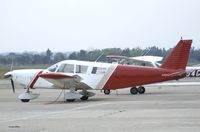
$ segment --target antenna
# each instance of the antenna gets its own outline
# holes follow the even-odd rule
[[[104,52],[94,61],[96,62],[103,56]]]
[[[11,66],[10,67],[10,71],[14,70],[13,69],[14,61],[13,55],[12,57]]]
[[[142,56],[146,56],[151,50],[151,48],[149,48],[149,49],[146,53],[144,52],[140,55]]]
[[[182,36],[181,35],[181,40],[183,40]]]

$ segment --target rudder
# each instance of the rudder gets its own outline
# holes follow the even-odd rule
[[[185,70],[188,60],[191,46],[192,42],[192,40],[180,40],[176,46],[167,57],[164,61],[160,67],[160,68],[173,69],[183,69]]]

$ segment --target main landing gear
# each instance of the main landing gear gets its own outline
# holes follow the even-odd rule
[[[76,91],[75,88],[70,88],[69,92],[66,92],[65,95],[65,100],[68,102],[73,102],[77,99],[80,99],[84,101],[89,99],[88,98],[93,96],[96,94],[91,92],[90,92],[86,90],[83,90],[79,92]]]
[[[110,94],[110,90],[109,89],[105,89],[104,92],[105,95],[109,95]]]
[[[143,86],[139,86],[137,89],[137,87],[133,87],[130,89],[130,93],[135,95],[135,94],[139,93],[140,94],[144,94],[145,92],[145,88]]]
[[[138,86],[140,87],[133,87],[130,89],[130,93],[134,95],[139,93],[140,94],[144,94],[145,92],[145,88],[142,86]],[[111,91],[109,89],[105,89],[104,92],[105,95],[109,95]]]

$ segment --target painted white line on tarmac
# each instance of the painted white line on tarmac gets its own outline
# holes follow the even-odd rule
[[[58,111],[53,112],[49,112],[35,115],[23,117],[15,119],[8,120],[2,121],[0,121],[0,125],[2,123],[4,123],[16,121],[24,120],[36,118],[46,116],[57,114],[65,113],[67,112],[71,112],[75,111],[80,110],[91,108],[99,106],[111,104],[111,101],[110,103],[108,102],[106,103],[101,103],[97,104],[89,105],[78,107],[77,107],[70,109]]]

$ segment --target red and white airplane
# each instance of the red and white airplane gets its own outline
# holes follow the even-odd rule
[[[79,61],[73,60],[66,60],[55,64],[47,69],[29,69],[17,70],[11,71],[5,74],[5,78],[10,78],[13,90],[15,93],[14,82],[18,83],[26,88],[26,90],[24,93],[20,94],[18,98],[23,102],[27,102],[38,97],[40,94],[35,94],[30,91],[30,89],[41,88],[49,88],[68,89],[69,91],[65,93],[65,97],[66,101],[73,101],[76,99],[86,100],[90,97],[94,96],[95,94],[89,91],[94,89],[101,90],[111,90],[120,89],[124,88],[131,87],[130,91],[133,95],[138,93],[142,94],[145,92],[145,88],[141,86],[144,85],[149,84],[171,80],[177,80],[186,77],[186,72],[185,70],[187,63],[192,42],[192,40],[180,40],[177,45],[165,60],[160,67],[148,67],[127,65],[115,64],[95,62]],[[138,88],[135,86],[140,86]],[[80,90],[80,92],[77,91]]]

